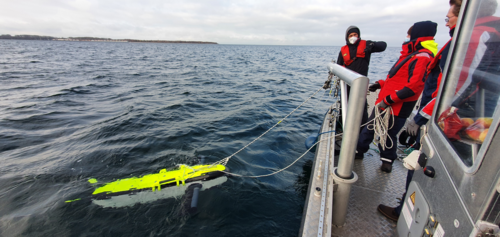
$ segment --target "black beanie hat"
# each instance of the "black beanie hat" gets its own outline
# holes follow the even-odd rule
[[[423,22],[418,22],[413,25],[413,27],[411,31],[411,36],[410,40],[414,40],[421,37],[434,37],[437,31],[437,23],[430,21],[421,21]]]
[[[346,31],[346,33],[345,38],[347,42],[348,40],[348,38],[349,34],[353,33],[357,33],[358,34],[358,38],[361,38],[360,33],[360,31],[358,27],[356,26],[349,26]]]

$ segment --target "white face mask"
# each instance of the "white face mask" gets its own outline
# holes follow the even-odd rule
[[[404,43],[410,42],[410,38],[405,38]]]
[[[356,37],[351,37],[350,39],[349,37],[349,41],[352,45],[353,44],[359,39]]]

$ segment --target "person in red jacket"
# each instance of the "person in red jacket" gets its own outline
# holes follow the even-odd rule
[[[346,45],[342,46],[337,59],[337,64],[344,66],[344,67],[365,76],[369,75],[368,74],[369,66],[371,55],[373,53],[377,53],[385,51],[387,46],[386,42],[382,41],[377,41],[365,40],[361,39],[361,34],[359,28],[356,26],[349,26],[346,31],[345,37]],[[362,119],[362,124],[366,123],[368,120],[367,106],[365,102],[365,107]],[[351,87],[347,86],[347,95],[349,95],[350,88]]]
[[[419,114],[416,115],[407,125],[406,131],[409,135],[416,136],[416,142],[414,146],[415,150],[420,148],[420,126],[427,123],[432,112],[433,106],[423,107],[436,97],[444,68],[446,63],[450,45],[452,39],[450,39],[436,55],[427,68],[427,77],[422,95]],[[461,0],[449,0],[450,7],[445,19],[446,25],[450,29],[449,32],[451,38],[453,36],[462,2]],[[397,207],[392,207],[381,204],[376,209],[382,214],[393,221],[397,221],[400,215],[404,202],[405,201],[401,201]],[[405,200],[407,190],[414,174],[414,170],[408,170],[406,182],[405,191],[400,200]]]
[[[383,110],[390,106],[395,119],[389,124],[388,137],[386,141],[387,147],[383,149],[379,145],[380,151],[380,155],[382,163],[381,170],[388,173],[392,172],[392,164],[397,157],[397,144],[392,144],[393,141],[397,141],[397,135],[404,125],[406,120],[411,113],[424,87],[426,68],[437,52],[437,44],[433,39],[437,30],[437,24],[430,21],[422,21],[414,24],[409,31],[410,41],[403,44],[402,47],[401,55],[390,71],[386,79],[378,81],[369,87],[370,91],[380,90],[376,104],[374,109]],[[364,126],[361,132],[358,141],[356,158],[363,158],[364,153],[368,151],[370,143],[373,141],[374,131],[368,126]],[[373,120],[375,113],[372,113],[370,120]]]
[[[452,106],[459,108],[457,113],[461,117],[492,117],[494,109],[490,109],[478,114],[474,109],[476,103],[474,95],[481,89],[484,89],[486,100],[486,105],[496,105],[500,91],[498,85],[497,78],[492,76],[488,77],[480,76],[485,73],[498,74],[498,54],[500,51],[500,17],[493,16],[497,8],[498,4],[496,0],[484,0],[478,12],[478,17],[475,23],[469,43],[465,59],[462,68],[468,69],[461,71],[456,90],[456,92]],[[422,109],[419,113],[422,117],[429,119],[431,118],[435,104],[435,97],[437,97],[442,74],[440,75],[436,91],[432,95],[433,99],[426,105]],[[492,78],[492,80],[487,79]]]
[[[412,145],[414,149],[420,149],[420,127],[427,123],[432,113],[432,108],[428,108],[424,109],[426,105],[436,97],[438,88],[439,88],[438,83],[441,79],[446,62],[452,38],[445,44],[441,49],[429,65],[426,73],[427,77],[421,99],[418,112],[408,123],[406,126],[407,135],[415,137],[416,143]],[[453,37],[461,5],[462,0],[450,0],[450,8],[445,19],[447,28],[449,26],[449,36]]]
[[[346,45],[342,46],[337,60],[337,64],[341,65],[364,76],[368,75],[369,66],[371,54],[385,51],[387,46],[386,42],[382,41],[378,41],[362,40],[360,31],[358,27],[354,26],[349,26],[346,31],[345,37]]]

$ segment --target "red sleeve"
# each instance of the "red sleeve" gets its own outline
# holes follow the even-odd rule
[[[395,91],[386,97],[384,98],[384,102],[389,105],[391,104],[400,102],[405,99],[416,95],[420,95],[423,90],[425,82],[424,76],[428,65],[432,59],[430,55],[426,53],[418,53],[414,58],[407,62],[409,75],[408,83],[406,84],[404,88],[398,91]]]
[[[434,98],[426,105],[425,105],[419,113],[421,116],[427,119],[430,119],[432,115],[436,99]]]
[[[385,80],[378,80],[380,81],[376,81],[380,84],[381,88],[383,88],[385,84]]]

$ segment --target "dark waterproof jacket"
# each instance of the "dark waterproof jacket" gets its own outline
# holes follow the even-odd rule
[[[383,52],[387,46],[386,42],[380,41],[373,41],[367,40],[366,42],[365,57],[357,57],[357,53],[359,44],[361,40],[361,34],[358,40],[355,44],[349,44],[347,37],[347,31],[346,33],[346,46],[349,47],[349,52],[351,59],[355,59],[350,65],[346,65],[343,57],[342,52],[340,52],[337,60],[337,64],[344,66],[349,69],[358,73],[362,75],[367,76],[369,68],[370,59],[371,53]]]
[[[426,80],[420,104],[419,113],[416,114],[414,118],[415,123],[421,126],[427,123],[430,118],[432,111],[425,113],[421,112],[424,107],[434,98],[433,94],[438,88],[438,78],[440,78],[444,69],[449,50],[450,45],[452,38],[445,44],[445,45],[438,53],[428,66],[427,71],[428,76]],[[450,28],[450,36],[452,37],[455,29],[455,26]]]
[[[498,65],[498,56],[500,53],[500,29],[496,27],[500,24],[500,18],[493,16],[486,17],[477,19],[469,43],[469,48],[466,54],[462,68],[466,68],[469,70],[462,70],[459,78],[454,101],[452,105],[456,107],[461,107],[458,113],[460,117],[478,117],[476,116],[487,117],[491,116],[495,109],[489,109],[495,107],[498,100],[500,86],[497,79],[499,74]],[[475,111],[466,108],[472,108],[475,103],[475,93],[480,89],[485,89],[485,114],[478,115]],[[438,79],[437,89],[433,94],[433,99],[419,112],[423,117],[430,118],[432,114],[441,81],[441,75]],[[460,106],[464,103],[467,103],[471,106]]]

